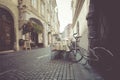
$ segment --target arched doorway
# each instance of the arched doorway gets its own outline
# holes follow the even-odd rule
[[[3,8],[0,8],[0,51],[8,50],[12,50],[14,46],[14,35],[15,37],[14,32],[14,23],[13,18],[9,12]]]
[[[30,20],[32,23],[33,27],[31,31],[31,38],[32,42],[34,42],[36,46],[40,47],[44,47],[44,30],[43,25],[41,21],[35,18],[30,18]]]

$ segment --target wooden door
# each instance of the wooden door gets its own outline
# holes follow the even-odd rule
[[[10,14],[5,10],[1,8],[0,9],[0,51],[9,50],[13,49],[14,43],[14,30],[13,27],[14,29],[13,24],[13,20]]]

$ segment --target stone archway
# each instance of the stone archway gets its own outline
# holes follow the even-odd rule
[[[14,29],[14,23],[12,15],[9,13],[10,12],[5,9],[0,7],[0,51],[11,50],[14,48],[14,42],[15,38]]]

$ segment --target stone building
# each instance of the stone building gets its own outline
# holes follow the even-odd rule
[[[29,41],[32,45],[34,47],[47,47],[51,44],[53,39],[52,40],[53,33],[54,35],[56,31],[56,27],[59,28],[59,22],[57,17],[57,13],[56,9],[55,9],[57,5],[56,4],[56,0],[51,0],[53,1],[47,0],[9,0],[11,1],[4,0],[0,0],[0,35],[0,51],[13,50],[20,50],[20,43],[19,45],[20,40],[24,40],[25,42]],[[6,27],[3,27],[4,26]]]
[[[73,35],[73,31],[72,24],[68,24],[65,28],[62,34],[63,34],[63,39],[70,40],[72,39]]]
[[[94,71],[99,72],[99,74],[106,80],[119,80],[120,78],[120,76],[117,74],[120,74],[120,69],[119,71],[120,65],[119,61],[120,59],[120,39],[118,35],[120,34],[120,21],[119,23],[120,16],[120,12],[118,8],[120,7],[119,3],[118,1],[108,0],[76,0],[76,3],[74,0],[72,1],[73,11],[73,16],[74,14],[73,21],[73,26],[74,28],[78,20],[80,31],[80,35],[82,36],[80,44],[82,48],[87,48],[88,45],[92,48],[97,46],[100,47],[105,48],[105,50],[101,49],[96,52],[96,55],[99,56],[100,56],[100,60],[96,62],[91,61],[89,62],[93,69],[97,69]],[[114,56],[109,55],[111,54],[106,52],[109,51],[111,51],[113,55]],[[89,42],[89,44],[87,43],[87,46],[85,42]],[[76,6],[76,4],[80,5],[81,6]],[[87,26],[86,23],[86,19],[87,21]],[[86,16],[87,13],[87,18]],[[77,32],[78,28],[76,31]],[[83,35],[81,34],[84,33]],[[75,3],[75,7],[74,5]],[[86,4],[86,8],[85,6]],[[84,27],[84,31],[83,29]],[[84,32],[85,30],[85,34]],[[89,37],[89,41],[88,39]],[[109,71],[108,69],[109,67]]]
[[[19,12],[17,7],[18,5],[18,1],[16,0],[9,0],[11,1],[4,0],[0,0],[0,38],[1,36],[0,41],[0,51],[9,50],[18,50],[19,48],[18,42],[19,36],[19,31],[18,27],[19,28],[18,24],[19,24],[18,20],[19,18],[19,14],[18,16]]]

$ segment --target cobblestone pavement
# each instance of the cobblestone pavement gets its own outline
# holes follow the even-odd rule
[[[16,53],[1,55],[0,56],[0,80],[104,80],[100,77],[94,74],[86,69],[81,65],[76,63],[73,64],[73,63],[61,60],[51,60],[47,57],[45,55],[41,55],[43,53],[47,53],[47,51],[39,50],[35,50],[37,51],[32,51],[28,53],[29,52],[20,52],[16,54]],[[43,56],[45,57],[43,58],[42,56]]]

